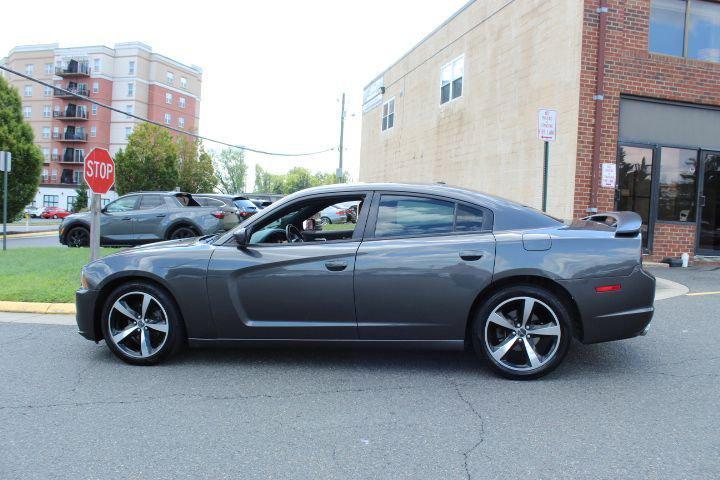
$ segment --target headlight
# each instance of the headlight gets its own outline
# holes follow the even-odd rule
[[[88,289],[88,284],[87,279],[85,275],[84,269],[82,269],[81,272],[81,284],[82,288],[87,289]]]

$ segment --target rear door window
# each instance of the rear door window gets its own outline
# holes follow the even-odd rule
[[[470,232],[483,231],[483,228],[485,220],[485,215],[482,210],[460,204],[458,204],[456,216],[455,232]]]
[[[405,236],[435,235],[453,233],[455,206],[454,202],[428,198],[393,195],[382,195],[379,206],[374,236],[378,238]]]
[[[159,195],[142,195],[140,203],[138,209],[141,210],[147,210],[157,208],[165,205],[164,197]]]

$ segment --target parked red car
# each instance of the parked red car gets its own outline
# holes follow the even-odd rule
[[[60,207],[54,207],[50,206],[45,208],[40,215],[40,217],[47,219],[51,218],[56,219],[61,218],[65,218],[72,213]]]

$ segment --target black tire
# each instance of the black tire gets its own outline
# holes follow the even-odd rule
[[[79,226],[77,227],[72,227],[67,233],[65,237],[65,242],[68,247],[85,247],[89,246],[89,237],[90,235],[88,229],[84,227]]]
[[[332,224],[332,222],[329,217],[321,217],[320,224],[323,225],[323,226]]]
[[[101,323],[103,335],[108,348],[121,360],[131,365],[153,365],[168,359],[182,350],[185,345],[186,337],[184,326],[180,312],[172,296],[163,289],[151,283],[140,281],[131,281],[116,288],[108,297],[103,308]],[[146,356],[142,356],[140,345],[140,328],[136,327],[136,331],[126,337],[121,348],[112,338],[111,329],[117,330],[117,322],[128,318],[129,324],[133,324],[133,319],[112,308],[119,299],[130,299],[124,304],[132,307],[134,312],[142,307],[136,302],[132,302],[132,296],[139,294],[150,294],[157,303],[152,303],[148,308],[148,321],[153,313],[166,314],[167,333],[163,342],[156,341],[156,350]],[[136,344],[140,356],[131,353]],[[157,333],[151,327],[149,331],[153,334]]]
[[[492,294],[476,312],[471,328],[471,338],[475,353],[497,373],[507,378],[518,380],[526,380],[538,378],[551,372],[561,363],[569,349],[572,334],[571,319],[567,306],[557,295],[545,289],[532,285],[519,285],[504,288]],[[528,329],[516,327],[523,320],[511,315],[520,315],[521,299],[527,299],[531,305],[528,325],[535,324]],[[510,310],[502,317],[510,321],[515,333],[510,333],[510,329],[490,321],[490,315],[498,309],[504,308]],[[559,331],[559,340],[551,336],[536,335],[532,333],[535,327],[547,330],[547,326]],[[526,342],[536,342],[530,349],[536,355],[535,359],[543,363],[536,367],[532,367],[529,353],[526,346]],[[513,345],[499,361],[493,355],[491,344],[496,344],[495,355],[500,355],[502,345]],[[486,342],[486,331],[491,334]],[[521,365],[522,360],[527,363]],[[502,336],[504,332],[509,334]]]
[[[196,237],[200,235],[194,228],[186,226],[179,226],[171,231],[169,238],[171,240],[181,239],[188,238]]]

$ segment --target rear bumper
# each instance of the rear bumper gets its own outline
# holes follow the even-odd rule
[[[96,306],[99,292],[96,290],[92,290],[81,288],[76,291],[76,320],[78,327],[78,333],[85,338],[89,340],[98,341],[102,338],[102,333],[96,329],[95,318]]]
[[[580,338],[583,343],[596,343],[630,338],[647,333],[648,327],[654,312],[655,277],[638,266],[629,276],[584,279],[562,282],[574,299],[579,311],[582,330]],[[621,286],[621,290],[596,293],[595,287],[617,284]]]

